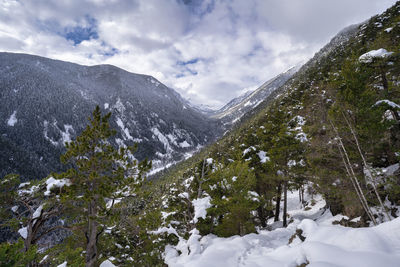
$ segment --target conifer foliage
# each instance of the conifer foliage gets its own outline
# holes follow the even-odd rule
[[[151,164],[144,160],[139,165],[132,155],[135,148],[123,147],[116,149],[111,143],[110,139],[116,132],[110,128],[108,121],[111,113],[102,116],[100,109],[98,105],[89,119],[90,123],[82,133],[75,141],[66,144],[67,151],[61,158],[65,164],[69,164],[71,168],[59,176],[65,179],[69,179],[71,183],[62,199],[69,214],[68,219],[73,226],[76,237],[85,237],[86,256],[85,261],[87,266],[95,266],[100,254],[99,247],[99,240],[109,224],[113,222],[114,214],[111,209],[123,198],[134,194],[137,189],[141,186],[144,179],[144,173],[149,169]]]

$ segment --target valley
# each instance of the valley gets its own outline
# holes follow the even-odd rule
[[[259,88],[236,97],[217,111],[192,104],[175,91],[151,76],[132,73],[110,65],[85,66],[26,54],[0,53],[0,117],[4,119],[0,124],[0,161],[2,213],[5,227],[2,231],[0,260],[12,266],[112,266],[266,266],[397,266],[400,257],[400,2],[364,22],[343,29],[305,64],[295,66],[262,84]]]

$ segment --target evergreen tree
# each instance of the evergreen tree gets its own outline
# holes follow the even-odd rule
[[[110,128],[108,121],[111,113],[102,116],[98,105],[89,119],[90,123],[76,140],[66,144],[67,151],[61,158],[62,162],[71,166],[69,170],[59,176],[68,180],[72,183],[67,189],[62,201],[68,211],[67,220],[72,224],[76,235],[85,238],[86,266],[95,266],[100,255],[99,246],[99,240],[106,229],[113,221],[115,217],[113,213],[113,207],[125,197],[134,195],[136,190],[142,185],[144,178],[144,172],[150,169],[150,165],[146,160],[138,164],[133,158],[134,148],[128,147],[121,147],[116,150],[109,140],[117,132]]]
[[[31,246],[26,252],[25,248],[24,243],[21,239],[15,243],[0,243],[0,266],[5,267],[21,267],[30,266],[34,262],[37,257],[36,246]]]
[[[58,195],[66,181],[56,180],[52,177],[43,180],[20,183],[20,179],[18,175],[14,174],[10,174],[5,176],[0,184],[0,200],[2,204],[0,211],[3,225],[13,230],[17,231],[24,241],[23,251],[27,252],[32,250],[31,248],[38,244],[39,240],[55,230],[65,229],[64,226],[53,220],[64,210],[59,200]]]
[[[239,161],[235,161],[225,166],[218,166],[207,182],[205,189],[211,197],[211,206],[208,210],[207,216],[212,217],[207,221],[212,222],[212,232],[220,236],[244,235],[255,231],[254,217],[253,213],[259,204],[259,195],[254,191],[256,183],[254,173],[249,168],[247,163]]]
[[[289,182],[294,182],[296,177],[297,177],[296,172],[292,171],[295,166],[297,169],[305,166],[304,156],[305,148],[303,144],[306,140],[305,134],[302,132],[301,127],[304,123],[304,118],[297,116],[287,123],[278,123],[278,130],[272,140],[270,149],[268,151],[268,155],[270,155],[271,161],[270,160],[271,168],[276,174],[278,181],[277,205],[275,217],[275,222],[278,218],[279,214],[279,206],[281,191],[282,189],[284,196],[283,219],[283,226],[287,227],[287,193]],[[278,110],[277,112],[279,117],[283,116],[283,110]]]

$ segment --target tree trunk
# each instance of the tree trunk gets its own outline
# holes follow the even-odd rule
[[[336,128],[332,122],[330,122],[338,138],[339,143],[337,144],[339,147],[339,151],[340,153],[348,175],[353,185],[361,203],[364,209],[368,216],[374,224],[374,225],[378,225],[373,215],[371,210],[368,205],[368,203],[362,190],[351,164],[347,151],[338,132]]]
[[[97,214],[97,209],[95,204],[95,200],[91,201],[89,205],[89,209],[88,228],[86,234],[87,243],[86,250],[86,267],[94,267],[98,257],[97,248],[97,231],[98,225],[97,221],[93,219]]]
[[[301,186],[299,189],[299,203],[303,204],[302,203],[302,199],[301,190]]]
[[[347,123],[356,142],[357,147],[360,155],[363,161],[364,167],[366,168],[370,175],[371,181],[372,179],[371,183],[378,200],[381,206],[383,213],[384,211],[389,221],[391,220],[391,218],[385,206],[384,205],[382,200],[378,192],[375,182],[376,180],[373,174],[373,172],[367,163],[363,153],[362,152],[361,147],[358,141],[358,139],[355,132],[352,127],[350,123],[343,112],[342,113]],[[385,77],[384,73],[383,74]]]
[[[24,238],[24,251],[27,252],[30,248],[30,247],[32,244],[33,235],[32,232],[32,224],[30,223],[28,223],[27,228],[27,235],[25,240]]]
[[[240,221],[239,226],[239,234],[240,236],[244,236],[244,231],[242,223]]]
[[[202,167],[201,176],[198,181],[198,191],[197,198],[200,198],[201,197],[203,192],[202,187],[202,185],[204,181],[204,177],[206,173],[205,167],[206,163],[206,159],[204,159],[203,162]]]
[[[383,89],[384,87],[385,97],[388,98],[389,96],[389,88],[385,70],[383,66],[380,66],[380,72],[382,81]]]
[[[277,192],[276,204],[275,211],[275,215],[274,222],[280,221],[279,220],[280,208],[281,196],[282,192],[281,181],[278,185]]]
[[[287,225],[287,181],[284,181],[283,186],[284,194],[284,198],[283,215],[283,227],[286,227]]]
[[[257,209],[258,217],[260,221],[260,223],[262,227],[266,227],[267,225],[266,213],[265,210],[261,204]]]

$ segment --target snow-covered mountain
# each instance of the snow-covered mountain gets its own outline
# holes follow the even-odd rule
[[[207,113],[212,118],[220,119],[225,128],[228,129],[243,116],[254,109],[271,95],[273,97],[280,94],[279,92],[285,88],[283,87],[290,87],[290,83],[286,83],[294,76],[300,77],[312,67],[319,64],[326,59],[327,55],[336,49],[336,50],[340,50],[347,41],[358,33],[360,24],[356,24],[347,27],[342,30],[335,36],[331,39],[332,40],[313,56],[306,64],[300,63],[266,82],[257,89],[256,90],[247,92],[232,100],[220,109],[216,111]]]
[[[138,143],[138,150],[134,156],[140,160],[147,158],[151,159],[155,169],[182,159],[190,153],[212,141],[221,133],[218,121],[209,118],[186,103],[178,93],[164,85],[151,76],[134,74],[110,65],[86,66],[24,54],[0,53],[0,176],[13,172],[19,173],[26,178],[40,178],[47,175],[50,171],[56,171],[62,168],[59,162],[59,156],[64,150],[64,142],[69,141],[82,131],[88,122],[88,118],[96,105],[100,106],[104,112],[112,112],[111,126],[119,131],[114,140],[116,145],[123,146]]]
[[[233,99],[228,103],[220,109],[214,112],[211,117],[221,120],[225,126],[229,126],[233,124],[240,119],[243,115],[252,110],[265,100],[271,93],[286,83],[299,69],[302,65],[297,65],[269,80],[255,90],[247,92],[238,97]]]

